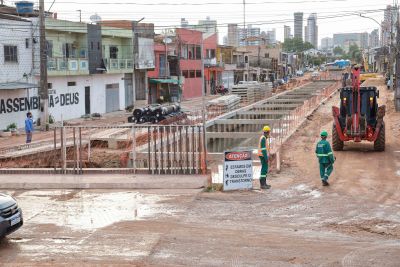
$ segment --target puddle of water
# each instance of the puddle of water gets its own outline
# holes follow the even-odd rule
[[[27,223],[43,224],[54,224],[58,226],[66,226],[76,230],[93,229],[101,228],[122,221],[142,220],[147,218],[168,215],[172,215],[180,211],[176,207],[159,202],[173,198],[175,196],[163,196],[133,192],[121,192],[97,193],[82,191],[79,196],[65,201],[58,201],[54,199],[55,193],[44,191],[30,191],[19,196],[18,201],[24,212],[25,219]],[[66,191],[57,191],[61,197]]]
[[[322,193],[316,190],[314,190],[310,192],[309,195],[310,195],[314,198],[318,198],[321,197],[322,194],[320,194]]]
[[[301,184],[295,187],[294,188],[299,191],[309,191],[310,189],[307,185],[303,184]]]
[[[396,173],[397,176],[400,176],[400,171],[399,169]]]
[[[32,240],[32,239],[16,238],[9,238],[9,241],[12,243],[26,243]]]

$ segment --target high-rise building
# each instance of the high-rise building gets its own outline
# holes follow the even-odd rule
[[[260,35],[261,31],[261,29],[257,27],[252,27],[252,26],[250,23],[247,28],[247,37],[258,37]]]
[[[307,25],[305,28],[305,41],[311,43],[314,47],[314,48],[318,49],[318,33],[317,18],[317,14],[315,13],[311,13],[313,14],[310,14],[307,20]]]
[[[360,43],[360,33],[335,33],[333,36],[333,45],[334,47],[339,46],[343,48],[346,45],[344,44],[353,43]]]
[[[376,29],[372,31],[369,35],[369,47],[373,48],[378,47],[379,47],[379,29]]]
[[[284,40],[292,38],[291,37],[291,30],[290,26],[284,25]]]
[[[399,11],[396,7],[389,5],[388,5],[384,11],[384,19],[381,24],[381,45],[383,46],[391,44],[394,38],[396,30],[396,25]]]
[[[227,44],[230,46],[238,47],[239,45],[239,29],[237,24],[228,24],[228,29]]]
[[[303,40],[303,13],[301,12],[298,12],[294,13],[294,38],[301,38],[299,39]]]
[[[247,44],[247,28],[239,28],[238,32],[239,36],[239,46],[246,46]]]
[[[326,51],[328,51],[332,49],[333,47],[333,38],[327,37],[321,39],[321,50]]]
[[[360,33],[359,39],[360,41],[360,47],[361,49],[365,49],[369,47],[368,41],[369,35],[367,32],[363,32],[365,33]]]
[[[185,18],[181,18],[181,28],[189,29],[194,30],[200,31],[204,33],[208,33],[212,34],[217,33],[217,21],[215,20],[211,20],[209,16],[205,19],[207,20],[199,20],[197,25],[193,24],[189,24],[189,20],[188,22]]]
[[[276,44],[276,29],[271,29],[273,30],[268,30],[267,33],[267,43],[270,44]]]
[[[187,20],[185,18],[181,18],[181,28],[188,28],[189,24]]]
[[[206,20],[199,20],[198,23],[197,30],[201,31],[204,33],[216,33],[217,31],[217,21],[215,20],[211,20],[209,16],[207,16]]]

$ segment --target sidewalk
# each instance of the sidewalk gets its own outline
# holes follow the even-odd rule
[[[35,174],[31,175],[27,174],[2,174],[0,177],[0,189],[198,189],[207,186],[207,176],[199,175],[152,175],[130,174],[96,174],[74,175]]]

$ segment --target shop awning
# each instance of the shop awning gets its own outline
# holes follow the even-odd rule
[[[150,78],[150,83],[155,84],[165,83],[176,84],[182,84],[182,81],[178,81],[177,79],[162,79]]]
[[[0,83],[0,90],[9,90],[24,89],[33,88],[37,88],[40,87],[36,84],[31,83],[15,82],[11,82],[9,83]]]

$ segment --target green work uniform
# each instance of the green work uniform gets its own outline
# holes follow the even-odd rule
[[[263,135],[260,139],[259,148],[258,154],[261,162],[261,169],[260,180],[265,179],[266,179],[268,171],[268,159],[267,142],[267,138],[264,136]]]
[[[315,152],[319,160],[320,170],[320,174],[321,180],[323,180],[327,181],[329,177],[333,170],[333,164],[335,160],[329,142],[326,140],[322,140],[317,143]]]

